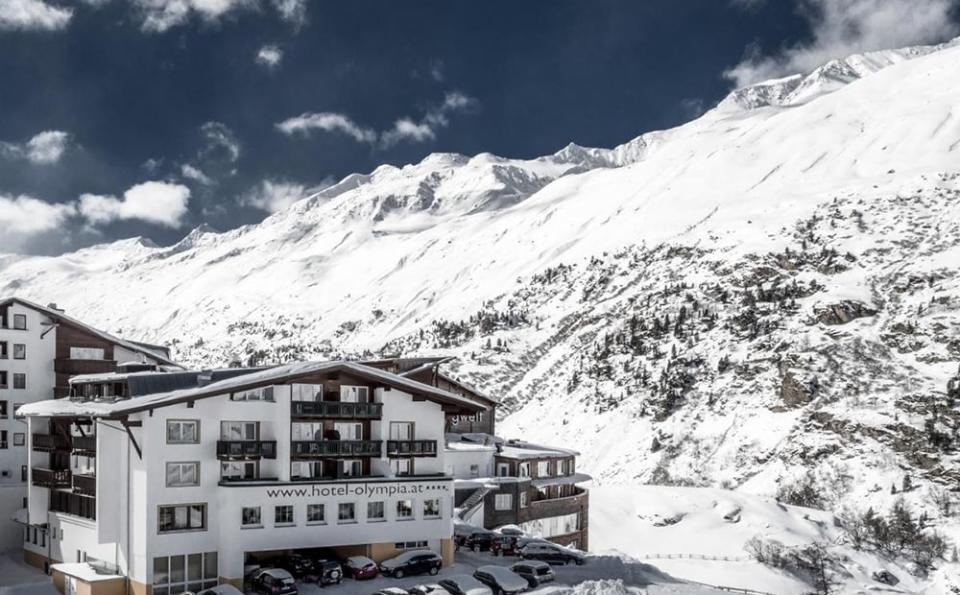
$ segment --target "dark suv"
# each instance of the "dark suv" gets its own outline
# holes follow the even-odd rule
[[[435,576],[442,567],[442,558],[437,554],[428,550],[415,550],[403,553],[391,559],[381,563],[379,569],[381,574],[398,578],[406,576],[428,573]]]
[[[476,552],[492,550],[491,549],[493,542],[498,536],[498,534],[491,532],[474,532],[465,539],[464,546]]]
[[[584,564],[586,560],[583,554],[574,550],[562,547],[555,544],[542,542],[534,542],[526,545],[520,549],[520,557],[525,560],[537,560],[553,564],[567,564],[574,563],[578,565]]]
[[[253,590],[263,595],[297,595],[298,591],[294,577],[288,571],[278,568],[257,569],[252,575],[250,581]]]

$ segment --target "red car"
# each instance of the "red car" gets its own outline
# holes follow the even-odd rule
[[[364,556],[351,556],[344,561],[343,566],[347,575],[355,579],[371,579],[377,577],[379,573],[377,565],[372,559]]]

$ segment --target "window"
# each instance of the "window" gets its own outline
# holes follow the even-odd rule
[[[26,389],[26,374],[20,373],[13,373],[13,389]]]
[[[363,465],[361,460],[355,459],[345,459],[340,461],[340,470],[342,477],[355,477],[363,475]]]
[[[293,505],[279,505],[275,506],[274,523],[276,525],[292,525],[294,522],[293,509]]]
[[[512,494],[495,494],[495,510],[501,511],[512,510],[513,506],[512,501]]]
[[[81,347],[76,347],[70,346],[70,359],[79,360],[105,360],[105,352],[103,348]]]
[[[254,441],[259,439],[259,422],[251,421],[221,421],[221,440],[240,441]]]
[[[355,503],[339,503],[338,508],[338,523],[352,523],[356,521],[355,510]]]
[[[412,520],[414,515],[413,512],[413,501],[408,499],[397,500],[396,508],[397,520]]]
[[[21,481],[26,482],[28,479],[28,468],[26,465],[22,465],[21,468]],[[23,507],[23,508],[27,508],[28,507],[26,501]]]
[[[383,501],[373,501],[368,503],[367,508],[367,521],[385,521],[385,507]]]
[[[177,487],[198,486],[200,483],[200,477],[199,462],[175,462],[166,464],[166,487]]]
[[[428,541],[408,541],[406,542],[399,542],[395,543],[395,549],[401,550],[418,549],[424,549],[428,547]]]
[[[470,476],[473,477],[479,477],[480,473],[480,470],[479,465],[475,464],[471,464],[470,467]]]
[[[519,477],[526,478],[530,478],[530,469],[529,462],[524,462],[519,464],[518,469],[519,467]]]
[[[221,480],[252,480],[259,478],[258,467],[258,462],[254,461],[230,461],[221,463]]]
[[[528,493],[525,491],[521,491],[519,497],[519,506],[522,508],[526,508],[528,504]]]
[[[307,461],[291,461],[291,479],[297,480],[321,478],[323,476],[322,469],[322,463],[318,461],[309,462]]]
[[[570,534],[580,530],[580,513],[572,513],[570,514],[544,518],[526,522],[521,524],[520,527],[523,531],[532,535],[547,538]]]
[[[230,399],[234,401],[261,401],[274,402],[274,390],[273,386],[268,386],[235,393],[231,395]]]
[[[0,341],[0,359],[8,359],[8,343],[4,341]]]
[[[0,388],[7,388],[8,384],[8,376],[6,371],[0,371]]]
[[[414,422],[390,422],[390,440],[414,440]]]
[[[199,443],[199,420],[167,420],[167,444],[195,444]]]
[[[293,384],[291,387],[291,397],[293,401],[323,401],[323,384]]]
[[[13,328],[17,330],[26,330],[27,326],[26,315],[22,314],[13,314]]]
[[[551,475],[550,468],[550,461],[539,461],[537,464],[537,469],[538,477],[547,477]]]
[[[18,413],[18,411],[23,405],[23,403],[15,403],[13,404],[12,413],[13,417],[17,417]]]
[[[262,527],[261,510],[261,506],[255,506],[253,507],[242,507],[242,527]]]
[[[187,505],[158,506],[158,532],[162,533],[178,531],[197,531],[206,529],[206,504],[191,504]]]
[[[154,595],[176,595],[186,591],[195,592],[216,586],[218,582],[218,552],[208,552],[183,555],[165,556],[153,558],[153,586],[152,591]]]
[[[363,424],[359,422],[335,422],[334,425],[335,439],[340,440],[363,440]]]
[[[13,438],[13,442],[14,446],[25,446],[25,433],[14,433]]]
[[[410,459],[392,459],[391,465],[394,475],[400,477],[405,476],[409,476],[413,474],[413,461]]]
[[[0,400],[0,418],[6,418],[8,413],[8,405],[7,401],[4,400]]]
[[[0,430],[0,449],[8,449],[8,435],[7,430]]]
[[[497,475],[501,477],[505,477],[509,476],[509,464],[505,463],[497,463]]]
[[[325,523],[325,508],[324,504],[307,504],[307,523],[317,523],[315,524]]]
[[[345,385],[340,387],[340,400],[343,402],[360,402],[364,403],[369,402],[369,388],[364,386],[349,386]]]
[[[13,344],[13,358],[21,360],[26,359],[26,344]]]
[[[440,501],[439,499],[428,499],[423,501],[423,517],[426,519],[431,519],[440,518],[441,514]]]

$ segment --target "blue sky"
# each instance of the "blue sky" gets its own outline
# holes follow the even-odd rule
[[[0,0],[0,251],[50,254],[140,234],[162,244],[173,243],[202,222],[222,230],[257,221],[305,193],[354,171],[368,172],[381,163],[414,163],[433,151],[490,152],[509,157],[532,157],[556,151],[571,141],[587,146],[613,146],[646,131],[677,125],[708,109],[736,85],[812,68],[831,58],[858,51],[944,40],[957,33],[955,0],[487,0],[481,4],[443,0],[321,2],[301,0]]]

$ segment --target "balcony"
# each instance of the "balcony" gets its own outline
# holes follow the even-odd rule
[[[394,457],[412,456],[416,457],[433,457],[437,455],[437,440],[387,440],[387,457]]]
[[[345,402],[333,401],[291,401],[291,416],[296,417],[320,418],[359,419],[382,419],[382,403]]]
[[[71,470],[54,470],[39,468],[32,469],[32,482],[34,486],[53,489],[62,488],[70,488],[72,484],[71,479]]]
[[[291,446],[291,455],[302,457],[380,457],[382,449],[382,441],[376,440],[324,440],[322,441],[292,441]]]
[[[96,495],[96,479],[95,475],[82,474],[77,474],[73,476],[73,489],[74,493],[91,497]]]
[[[59,374],[64,374],[70,376],[84,374],[100,374],[112,372],[116,370],[116,360],[89,360],[62,358],[58,358],[54,360],[54,371]]]
[[[255,458],[276,459],[277,454],[276,445],[276,441],[242,440],[221,440],[217,442],[217,455],[218,459],[228,459],[241,458],[246,459]]]
[[[32,448],[34,451],[51,452],[60,450],[67,451],[71,449],[70,442],[66,437],[61,435],[41,434],[34,433],[32,439]]]
[[[86,456],[95,456],[96,452],[96,436],[74,436],[72,439],[72,447],[73,453]]]

